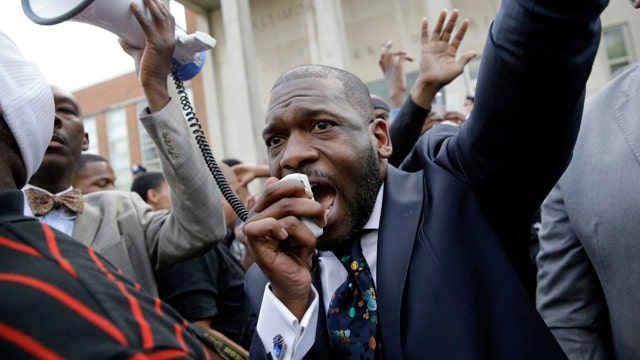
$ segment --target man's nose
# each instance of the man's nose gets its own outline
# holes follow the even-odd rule
[[[60,128],[62,124],[62,120],[60,116],[56,113],[55,112],[54,119],[54,128]]]
[[[312,139],[308,136],[296,133],[291,135],[287,140],[283,154],[280,160],[280,167],[283,169],[291,170],[295,171],[303,167],[307,164],[314,162],[318,159],[318,152],[313,146]]]

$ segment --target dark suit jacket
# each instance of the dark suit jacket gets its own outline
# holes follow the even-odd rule
[[[537,312],[528,292],[530,219],[569,162],[581,116],[585,85],[597,50],[600,33],[598,17],[607,1],[505,0],[491,29],[483,54],[474,112],[454,136],[448,127],[437,127],[426,133],[398,169],[390,166],[386,175],[378,241],[377,290],[383,349],[387,359],[564,359],[564,354]],[[255,266],[247,275],[246,286],[255,311],[259,311],[265,278]],[[319,317],[316,344],[308,355],[317,359],[328,358],[328,343],[324,317]],[[266,357],[261,341],[255,338],[250,357],[257,359]]]

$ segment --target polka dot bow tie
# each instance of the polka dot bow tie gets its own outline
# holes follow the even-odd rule
[[[58,196],[49,194],[45,192],[32,188],[25,190],[25,192],[29,205],[35,216],[43,216],[49,213],[53,209],[62,207],[76,213],[82,213],[84,206],[84,201],[80,189],[74,189]]]

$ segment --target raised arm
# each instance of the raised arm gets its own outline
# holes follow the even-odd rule
[[[175,42],[174,37],[175,23],[173,17],[159,0],[145,0],[144,4],[148,10],[149,16],[144,15],[137,3],[132,2],[132,10],[146,35],[146,46],[142,49],[136,49],[120,40],[124,50],[134,58],[139,79],[149,106],[141,115],[140,120],[156,146],[161,162],[162,169],[171,190],[172,211],[168,212],[146,212],[141,222],[145,227],[146,241],[153,264],[156,269],[172,263],[204,252],[223,240],[226,230],[222,208],[222,198],[213,178],[195,144],[177,99],[171,99],[167,85],[168,76]]]
[[[398,167],[414,146],[421,134],[422,127],[429,113],[432,102],[437,92],[452,81],[462,73],[465,65],[477,55],[473,50],[464,54],[456,61],[456,54],[469,26],[469,20],[463,20],[454,36],[454,29],[459,16],[459,11],[454,9],[445,25],[447,10],[442,10],[430,38],[427,19],[423,18],[421,25],[421,43],[419,75],[414,84],[410,94],[391,124],[389,129],[393,151],[388,163]]]

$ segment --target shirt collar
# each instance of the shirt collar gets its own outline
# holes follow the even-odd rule
[[[372,213],[370,217],[363,227],[363,229],[368,230],[377,230],[379,229],[382,207],[382,202],[384,190],[384,182],[380,188],[379,192],[378,192],[375,204]]]
[[[30,188],[45,192],[51,195],[59,196],[74,189],[71,185],[68,189],[67,189],[56,194],[53,194],[46,190],[36,186],[29,184],[27,184],[21,189],[24,194],[25,190]],[[27,195],[23,195],[24,208],[24,216],[36,217],[31,209],[26,196]],[[68,219],[76,219],[76,213],[70,212],[66,209],[62,209],[60,213],[61,217]]]

